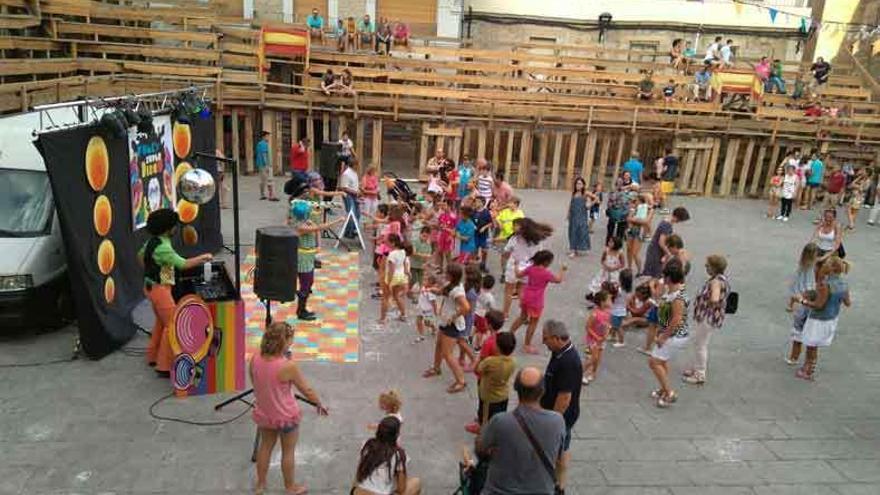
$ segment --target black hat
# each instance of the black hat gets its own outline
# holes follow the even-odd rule
[[[179,222],[179,218],[178,213],[173,210],[168,208],[156,210],[149,215],[146,228],[151,235],[157,236],[165,233],[175,227]]]

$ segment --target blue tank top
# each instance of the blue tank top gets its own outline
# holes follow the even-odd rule
[[[848,291],[848,284],[838,275],[831,276],[826,279],[826,283],[829,291],[828,300],[822,309],[813,309],[810,314],[810,318],[816,320],[821,320],[825,321],[837,318],[840,312],[840,308],[844,298]]]

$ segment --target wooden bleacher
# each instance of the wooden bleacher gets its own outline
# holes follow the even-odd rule
[[[520,185],[560,187],[581,164],[580,173],[590,176],[595,161],[599,176],[606,179],[625,148],[639,149],[639,135],[685,143],[700,141],[685,151],[684,162],[695,161],[690,176],[682,179],[681,189],[729,194],[734,175],[754,194],[763,190],[761,168],[744,165],[755,155],[768,164],[781,152],[780,143],[826,149],[880,145],[880,104],[872,101],[873,82],[855,67],[836,63],[829,83],[818,92],[822,103],[843,108],[846,118],[808,118],[784,95],[767,94],[755,112],[724,111],[718,102],[635,101],[636,90],[646,71],[653,71],[656,91],[670,80],[684,88],[693,77],[677,73],[668,66],[666,54],[656,53],[656,61],[630,61],[641,52],[597,46],[522,44],[495,50],[442,47],[423,42],[395,48],[390,56],[334,52],[332,43],[312,47],[308,60],[268,59],[267,71],[259,72],[259,29],[243,20],[218,17],[211,5],[181,0],[170,7],[123,5],[84,0],[0,0],[0,25],[11,33],[0,39],[0,112],[20,112],[37,105],[90,96],[105,96],[154,91],[196,84],[210,84],[221,113],[240,112],[252,118],[257,110],[320,117],[328,130],[328,119],[352,120],[361,130],[365,118],[380,124],[382,120],[418,122],[424,127],[460,128],[480,136],[478,148],[503,164]],[[326,69],[348,68],[354,76],[356,96],[323,95],[319,80]],[[809,67],[800,61],[785,61],[787,80]],[[296,73],[296,84],[275,82],[282,68]],[[537,164],[528,164],[533,141],[542,151]],[[712,171],[720,153],[726,154],[716,182]],[[544,163],[552,150],[553,164]],[[494,142],[487,151],[487,134]],[[520,148],[519,163],[512,149]]]

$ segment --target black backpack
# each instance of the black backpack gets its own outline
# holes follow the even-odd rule
[[[739,297],[738,292],[730,291],[726,299],[724,312],[727,314],[735,314],[738,309],[738,301]]]

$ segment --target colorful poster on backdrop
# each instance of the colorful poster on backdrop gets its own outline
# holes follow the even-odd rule
[[[161,208],[176,208],[176,187],[174,179],[174,161],[172,153],[172,128],[170,115],[153,117],[153,132],[142,132],[137,126],[128,130],[129,156],[130,162],[129,166],[133,227],[136,230],[144,227],[150,213]]]

